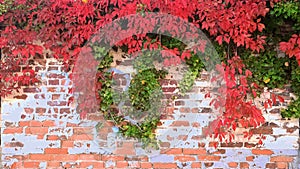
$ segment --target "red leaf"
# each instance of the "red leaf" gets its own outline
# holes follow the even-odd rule
[[[282,104],[284,102],[284,98],[278,95],[277,97]]]
[[[217,36],[216,40],[220,46],[222,43],[223,39],[221,35]]]
[[[271,96],[273,105],[276,104],[276,96],[273,92]]]

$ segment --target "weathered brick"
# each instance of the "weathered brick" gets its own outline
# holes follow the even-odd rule
[[[66,106],[67,104],[67,102],[65,101],[49,101],[46,103],[50,106]]]
[[[27,161],[29,162],[25,161],[27,162],[23,162],[23,167],[26,168],[38,168],[40,163],[38,162],[33,162]]]
[[[78,156],[78,159],[83,160],[97,160],[97,161],[101,160],[101,155],[97,154],[81,154],[76,156]]]
[[[23,91],[25,93],[37,93],[42,91],[38,88],[24,88]]]
[[[266,169],[275,169],[276,167],[276,163],[266,163]]]
[[[181,162],[194,161],[197,159],[195,157],[191,156],[186,156],[188,155],[183,156],[177,155],[177,157],[176,155],[174,159],[180,161]]]
[[[221,147],[242,147],[243,145],[243,143],[242,142],[238,142],[236,143],[221,143]]]
[[[52,94],[52,100],[59,100],[61,96],[61,94]]]
[[[247,156],[246,159],[248,161],[253,161],[254,160],[254,156]]]
[[[167,149],[161,150],[162,155],[163,154],[182,154],[182,149],[180,148],[169,148],[171,149]]]
[[[24,94],[16,96],[12,97],[16,99],[21,99],[25,100],[28,96]]]
[[[28,134],[46,134],[48,131],[48,127],[28,127],[25,129],[25,133]]]
[[[72,135],[70,138],[70,140],[78,141],[79,140],[93,140],[94,139],[93,135],[89,134],[81,134],[77,135]]]
[[[59,85],[59,80],[48,80],[48,84],[51,85]]]
[[[245,162],[241,162],[240,164],[240,168],[243,169],[248,169],[249,167],[249,163]]]
[[[34,120],[30,121],[30,124],[28,124],[32,127],[38,127],[42,126],[42,122]]]
[[[127,168],[128,166],[128,162],[126,161],[117,161],[116,166],[118,168]]]
[[[112,155],[103,155],[102,158],[103,161],[110,161],[108,160],[115,161],[120,161],[124,160],[124,156]]]
[[[190,112],[190,108],[184,107],[182,107],[178,110],[182,113],[189,113]]]
[[[65,148],[74,147],[74,141],[71,141],[66,140],[62,141],[61,145],[62,143],[62,148]]]
[[[61,167],[60,163],[61,165],[61,162],[57,161],[48,161],[47,164],[47,168],[54,168],[52,169],[57,168]]]
[[[236,162],[229,162],[228,165],[230,168],[236,168],[238,165],[238,163]]]
[[[15,134],[20,133],[18,134],[22,133],[23,129],[22,127],[11,127],[13,128],[9,127],[7,128],[6,128],[3,130],[3,134]]]
[[[104,168],[104,162],[102,161],[98,161],[86,162],[82,161],[81,163],[80,161],[80,167],[83,168],[87,168],[92,166],[92,168],[99,169]]]
[[[274,154],[274,152],[270,150],[266,149],[253,149],[252,152],[252,154],[257,155],[270,155]]]
[[[279,169],[287,169],[288,167],[287,162],[276,162],[276,167]]]
[[[205,167],[211,167],[215,164],[212,162],[206,162],[204,163]]]
[[[46,108],[43,108],[40,107],[36,108],[36,113],[39,114],[44,114],[46,112]]]
[[[198,149],[184,148],[183,150],[183,154],[189,155],[193,155],[206,154],[207,153],[205,149],[198,148]]]
[[[51,127],[55,126],[55,122],[51,120],[45,120],[44,122],[43,120],[42,126],[47,127]]]
[[[166,169],[177,168],[177,164],[175,163],[153,163],[153,167],[156,168]]]
[[[45,161],[49,161],[47,160],[51,161],[53,156],[49,154],[30,154],[29,157],[30,160]]]
[[[273,162],[292,162],[294,160],[293,157],[283,156],[274,156],[270,158],[270,161]]]
[[[22,147],[25,145],[23,143],[19,142],[9,142],[9,144],[8,142],[6,146],[5,144],[5,147]]]
[[[32,108],[24,108],[25,113],[28,114],[32,114],[34,111],[34,109]]]
[[[175,127],[176,125],[176,127],[183,126],[190,126],[190,125],[188,121],[175,121],[170,125]]]
[[[185,102],[183,101],[175,101],[175,106],[184,106],[185,104]]]
[[[222,158],[219,156],[205,155],[199,155],[198,158],[199,160],[208,161],[218,161]]]
[[[192,162],[191,167],[192,168],[197,168],[197,169],[201,168],[201,162]]]
[[[45,148],[44,152],[45,150],[45,154],[67,154],[68,153],[68,149],[66,148]]]
[[[148,162],[141,162],[140,164],[141,168],[152,168],[152,163]]]
[[[273,130],[272,127],[268,126],[264,127],[263,127],[252,129],[251,128],[251,132],[254,134],[273,134]]]

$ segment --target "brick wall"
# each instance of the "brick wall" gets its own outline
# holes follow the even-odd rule
[[[71,96],[67,91],[73,84],[59,62],[49,59],[41,65],[38,59],[34,60],[42,83],[36,87],[24,87],[20,93],[2,99],[1,118],[2,168],[51,168],[55,169],[74,168],[86,168],[90,169],[103,168],[224,168],[299,168],[299,124],[298,119],[292,120],[281,119],[279,110],[283,105],[277,105],[264,114],[267,122],[259,128],[253,130],[254,136],[252,140],[245,140],[242,135],[243,129],[237,129],[237,137],[236,142],[227,144],[220,144],[216,150],[213,146],[214,140],[204,137],[202,132],[215,117],[209,105],[210,100],[203,97],[210,87],[208,80],[210,75],[204,72],[202,78],[197,80],[193,89],[186,96],[180,97],[167,105],[163,113],[162,124],[157,130],[157,137],[160,142],[160,150],[146,150],[142,148],[140,143],[134,140],[124,139],[112,130],[112,123],[104,120],[98,112],[89,113],[86,119],[81,119],[77,111],[76,104],[68,105],[66,100]],[[178,85],[176,80],[161,80],[163,90],[167,97],[171,97]],[[263,145],[257,145],[255,139],[259,134],[263,134],[267,137]],[[126,77],[121,73],[118,80],[121,87],[126,87]],[[289,91],[279,91],[285,98],[288,103],[289,97]]]

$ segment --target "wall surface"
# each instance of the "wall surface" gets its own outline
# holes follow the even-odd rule
[[[20,93],[11,96],[2,100],[1,115],[1,130],[2,168],[51,168],[55,169],[76,168],[94,169],[105,168],[227,168],[268,168],[272,169],[279,168],[290,168],[295,169],[300,168],[299,161],[299,120],[287,120],[281,119],[279,110],[283,105],[277,105],[265,112],[266,123],[257,129],[253,129],[254,137],[250,140],[243,139],[243,129],[236,129],[237,137],[235,143],[221,143],[216,150],[213,146],[215,141],[209,138],[203,137],[203,131],[214,118],[209,105],[210,100],[204,97],[209,88],[209,75],[204,72],[202,78],[197,80],[192,91],[185,96],[177,98],[174,102],[167,105],[163,113],[162,124],[157,130],[157,137],[160,142],[160,149],[149,151],[143,149],[140,143],[134,140],[124,139],[112,130],[113,124],[107,121],[106,122],[99,112],[89,113],[85,119],[81,119],[77,111],[76,103],[68,105],[67,99],[71,96],[68,91],[72,84],[67,73],[63,72],[61,64],[52,60],[45,61],[36,59],[35,61],[42,83],[36,87],[24,87]],[[165,80],[161,82],[163,90],[167,97],[171,97],[178,85],[176,80]],[[119,74],[118,83],[126,87],[126,74]],[[258,145],[255,138],[261,134],[265,135],[266,139],[262,145]],[[290,97],[288,91],[279,91],[288,101]]]

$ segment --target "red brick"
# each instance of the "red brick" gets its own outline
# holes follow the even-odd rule
[[[247,156],[246,159],[248,161],[253,161],[254,160],[254,156]]]
[[[61,95],[59,94],[52,94],[52,100],[59,100],[59,99]]]
[[[175,101],[175,106],[184,106],[185,102],[183,101]]]
[[[199,108],[192,108],[191,111],[193,113],[198,113],[199,112]]]
[[[224,149],[219,149],[216,151],[212,153],[215,154],[225,154],[226,152],[226,150]]]
[[[103,161],[110,161],[108,160],[115,161],[123,161],[124,160],[124,156],[120,156],[108,155],[103,155],[102,158]]]
[[[70,114],[71,112],[69,108],[64,108],[60,109],[60,114]]]
[[[32,120],[32,122],[31,120],[29,125],[33,127],[41,127],[42,126],[42,122],[34,120]]]
[[[212,162],[206,162],[203,164],[207,167],[212,167],[214,163]]]
[[[59,161],[47,161],[47,168],[51,167],[51,168],[55,169],[53,168],[59,168],[60,166],[61,168],[60,163]]]
[[[24,111],[28,114],[32,114],[34,111],[34,109],[32,108],[24,108]]]
[[[68,154],[68,149],[66,148],[45,148],[45,154]]]
[[[246,162],[241,162],[240,164],[240,168],[243,169],[248,169],[249,168],[249,164]]]
[[[101,155],[97,154],[80,154],[79,157],[79,159],[84,161],[89,160],[101,160]]]
[[[287,169],[288,167],[287,163],[285,162],[276,162],[276,167],[279,169]]]
[[[273,162],[292,162],[294,160],[293,157],[283,156],[274,156],[270,158],[270,161]]]
[[[273,130],[271,126],[264,126],[259,128],[253,129],[250,131],[254,134],[273,134]]]
[[[201,162],[192,162],[191,167],[192,168],[197,168],[197,169],[201,168]]]
[[[116,163],[116,167],[119,168],[127,168],[128,166],[128,162],[126,161],[119,161]]]
[[[173,126],[177,126],[175,127],[182,126],[190,126],[190,125],[188,121],[175,121],[170,125]]]
[[[170,92],[171,93],[175,91],[176,89],[176,87],[163,87],[162,90],[164,92]]]
[[[41,92],[41,90],[37,88],[24,88],[23,91],[25,93],[36,93]]]
[[[3,134],[11,134],[22,133],[23,129],[22,127],[7,127],[9,128],[5,128],[3,132]]]
[[[38,168],[40,163],[38,162],[23,162],[23,167],[26,168]]]
[[[24,94],[17,96],[12,97],[16,99],[21,99],[25,100],[28,96]]]
[[[242,142],[232,143],[228,142],[230,143],[221,143],[221,147],[242,147],[243,145],[243,143]]]
[[[30,122],[31,121],[19,121],[19,125],[20,127],[29,126]]]
[[[49,127],[55,126],[55,122],[50,120],[46,120],[45,122],[44,120],[42,126]]]
[[[153,163],[153,167],[156,168],[171,169],[177,168],[177,167],[176,163]]]
[[[52,157],[53,159],[51,160],[62,161],[73,161],[82,160],[78,157],[80,156],[76,154],[67,154],[69,155],[61,154],[53,154]],[[84,159],[83,160],[84,162]]]
[[[23,168],[23,162],[15,162],[11,165],[11,169],[16,169]]]
[[[266,166],[267,169],[275,169],[276,168],[276,164],[274,163],[267,163]]]
[[[252,152],[252,154],[257,155],[270,155],[274,154],[274,152],[270,150],[266,149],[253,149]]]
[[[169,149],[161,150],[161,153],[164,154],[182,154],[182,149],[180,148],[171,148]]]
[[[178,110],[182,113],[189,113],[190,112],[190,108],[182,107]]]
[[[175,155],[175,160],[177,160],[181,162],[194,161],[196,160],[195,157],[191,156],[181,156],[177,155],[176,157]]]
[[[45,161],[52,160],[53,155],[47,154],[30,154],[29,157],[30,160]]]
[[[206,155],[201,155],[197,157],[199,158],[198,159],[202,161],[202,160],[209,161],[218,161],[222,158],[220,156],[216,156],[208,155],[204,156]]]
[[[93,127],[74,127],[73,129],[73,133],[78,135],[83,134],[92,133],[93,131]]]
[[[69,141],[65,140],[67,141],[62,141],[62,147],[64,148],[73,147],[74,145],[74,141]]]
[[[207,153],[205,149],[200,148],[196,149],[185,148],[184,150],[183,148],[183,154],[192,155],[206,154]]]
[[[59,85],[59,80],[48,80],[48,84],[51,85]]]
[[[93,166],[91,167],[97,169],[104,168],[104,162],[102,161],[97,161],[95,162],[81,162],[80,165],[81,168],[86,168],[90,166]]]
[[[67,104],[67,102],[65,101],[49,101],[46,103],[50,106],[66,106]]]
[[[149,162],[141,162],[140,164],[141,168],[152,168],[152,164]]]
[[[46,99],[45,94],[35,94],[34,97],[36,99],[45,99],[45,97]]]
[[[39,114],[44,114],[46,112],[46,108],[36,108],[36,113]]]
[[[25,133],[28,134],[44,134],[48,133],[48,127],[28,127],[25,129]]]
[[[47,140],[59,140],[59,137],[56,135],[48,135],[47,138]]]
[[[77,140],[75,141],[82,140],[93,140],[93,138],[94,140],[93,135],[89,134],[82,134],[78,135],[74,135],[70,137],[70,140],[75,140],[73,141]]]
[[[236,162],[229,162],[228,165],[230,168],[236,168],[238,165],[238,163]]]

